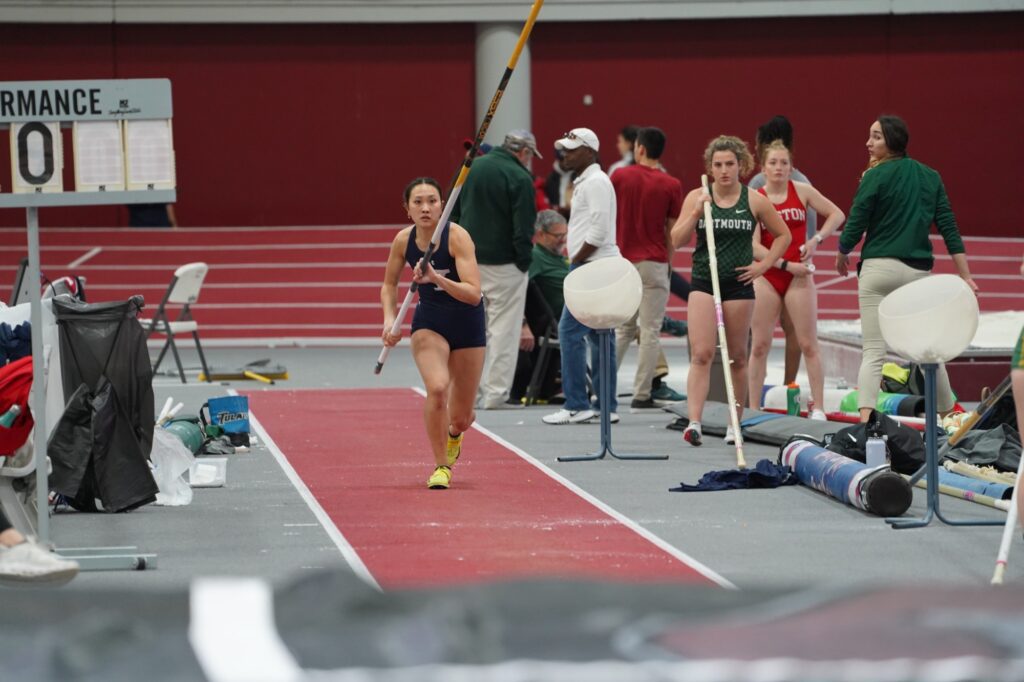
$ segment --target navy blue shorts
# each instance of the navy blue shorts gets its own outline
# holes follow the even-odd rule
[[[455,307],[432,305],[421,300],[415,310],[411,328],[413,333],[421,329],[428,329],[442,336],[447,341],[451,351],[467,348],[486,347],[486,326],[483,303],[473,307],[467,305]]]
[[[723,302],[733,300],[755,300],[755,291],[752,283],[746,283],[735,280],[720,280],[720,287],[721,299]],[[702,292],[713,296],[712,281],[694,277],[691,282],[692,290]]]

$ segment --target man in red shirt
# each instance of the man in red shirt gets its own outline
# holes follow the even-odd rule
[[[680,214],[683,198],[681,182],[661,169],[659,161],[666,143],[666,136],[659,128],[645,127],[638,132],[634,150],[635,164],[621,168],[612,178],[617,200],[617,242],[623,257],[632,262],[639,272],[643,285],[643,294],[637,314],[616,330],[617,356],[619,363],[639,332],[638,366],[634,381],[632,409],[656,408],[651,388],[661,352],[659,336],[669,295],[669,280],[672,249],[669,231]]]

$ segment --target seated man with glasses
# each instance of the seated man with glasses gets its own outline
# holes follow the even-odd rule
[[[520,349],[512,391],[512,401],[521,401],[525,396],[540,350],[537,339],[549,332],[553,322],[556,327],[564,305],[563,284],[570,268],[565,253],[568,230],[566,220],[558,211],[547,209],[539,212],[535,224],[534,246],[531,255],[531,264],[528,272],[529,282],[524,321],[521,334]],[[557,347],[549,352],[546,371],[537,395],[539,399],[550,402],[553,396],[560,393],[560,357]]]

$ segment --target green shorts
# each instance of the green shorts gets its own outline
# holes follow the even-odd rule
[[[1024,370],[1024,328],[1022,328],[1021,333],[1018,339],[1011,364],[1011,368],[1014,370]]]

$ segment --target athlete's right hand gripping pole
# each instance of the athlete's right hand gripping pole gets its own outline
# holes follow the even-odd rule
[[[743,469],[747,468],[743,452],[743,440],[738,418],[737,407],[731,373],[731,361],[728,351],[727,340],[722,306],[720,285],[718,273],[713,219],[710,201],[704,200],[704,216],[705,232],[709,258],[709,266],[711,277],[719,340],[723,362],[725,383],[731,423],[735,437],[736,458],[738,468]],[[702,185],[705,191],[710,194],[707,174],[702,176]]]

